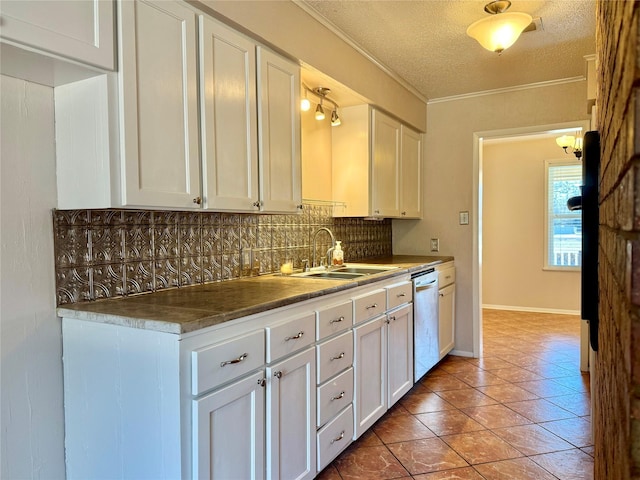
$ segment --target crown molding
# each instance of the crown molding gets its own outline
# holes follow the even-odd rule
[[[427,105],[461,100],[478,97],[493,95],[526,90],[537,88],[542,88],[559,85],[572,83],[586,81],[586,76],[578,76],[561,79],[526,84],[515,86],[469,93],[451,96],[436,98],[428,100]]]
[[[332,22],[322,16],[303,0],[292,0],[296,5],[325,27],[374,64],[399,84],[425,103],[429,100],[420,92],[394,71],[357,43],[347,34]]]

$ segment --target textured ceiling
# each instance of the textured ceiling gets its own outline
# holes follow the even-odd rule
[[[457,95],[581,76],[585,74],[584,56],[595,54],[595,0],[512,1],[511,11],[521,11],[542,19],[543,29],[523,34],[515,44],[500,55],[487,51],[465,33],[468,25],[487,15],[483,10],[486,1],[466,0],[302,0],[303,4],[317,16],[322,17],[429,100]]]

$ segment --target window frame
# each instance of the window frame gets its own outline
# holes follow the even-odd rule
[[[548,271],[554,271],[577,272],[581,271],[581,265],[577,266],[565,265],[549,265],[550,254],[549,249],[551,245],[549,234],[549,230],[551,219],[549,213],[549,190],[550,186],[549,182],[550,178],[549,172],[552,167],[569,166],[576,166],[580,167],[580,176],[582,176],[582,162],[577,159],[556,159],[545,161],[545,165],[544,204],[544,246],[543,253],[544,257],[543,264],[543,270]],[[582,223],[581,210],[577,215]]]

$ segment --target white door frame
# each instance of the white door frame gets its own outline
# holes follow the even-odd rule
[[[558,130],[582,128],[583,133],[591,129],[589,120],[533,126],[474,132],[473,137],[473,176],[472,233],[473,237],[472,268],[472,302],[473,330],[473,355],[477,358],[482,355],[482,226],[482,196],[483,140],[539,134]],[[588,363],[588,347],[586,350],[587,354],[583,354],[584,348],[581,348],[581,370],[586,370]],[[588,339],[585,335],[586,328],[581,328],[581,346],[588,344]]]

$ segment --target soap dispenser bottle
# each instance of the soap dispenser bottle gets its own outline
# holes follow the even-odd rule
[[[341,245],[341,241],[336,241],[336,245],[334,249],[333,248],[332,264],[335,265],[342,265],[344,261],[344,256],[343,251]]]

